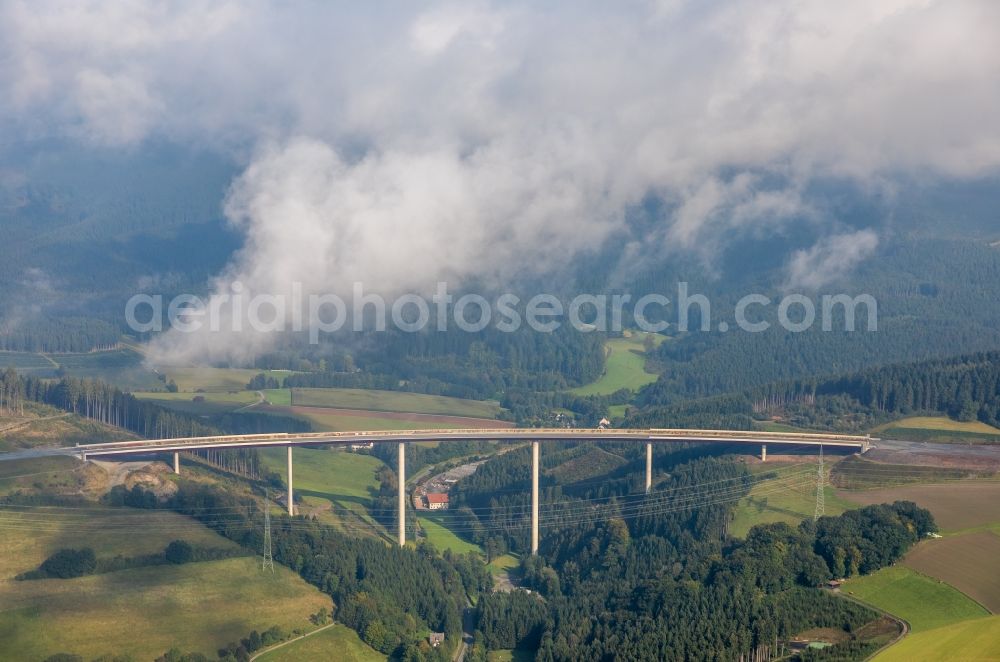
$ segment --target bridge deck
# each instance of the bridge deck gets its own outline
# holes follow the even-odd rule
[[[463,441],[474,440],[524,441],[565,440],[588,441],[697,442],[826,446],[868,449],[872,439],[866,436],[812,433],[797,433],[709,430],[660,429],[542,428],[501,428],[497,429],[472,429],[285,433],[160,439],[104,443],[80,446],[76,449],[87,456],[127,455],[155,452],[199,449],[280,446],[300,446],[378,442]]]

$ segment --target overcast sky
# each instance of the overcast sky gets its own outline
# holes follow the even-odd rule
[[[819,178],[846,177],[870,187],[889,186],[900,173],[971,178],[995,172],[1000,161],[1000,3],[993,0],[764,0],[573,3],[81,2],[0,1],[0,116],[6,132],[32,137],[61,136],[87,144],[136,149],[151,137],[211,146],[239,155],[246,167],[226,201],[227,216],[245,232],[247,245],[219,282],[239,278],[253,291],[284,291],[293,279],[316,291],[342,291],[356,280],[390,293],[469,276],[502,279],[540,264],[556,265],[622,227],[625,209],[652,192],[670,202],[670,212],[647,241],[670,251],[712,251],[734,227],[809,223],[813,216],[805,187]],[[789,286],[817,287],[878,250],[878,229],[858,231],[833,223],[813,248],[789,257]]]

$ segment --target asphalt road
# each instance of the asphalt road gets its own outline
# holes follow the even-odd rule
[[[872,450],[903,452],[919,456],[947,455],[996,461],[1000,463],[1000,445],[976,444],[954,444],[880,439],[873,443]],[[0,454],[0,461],[18,460],[61,455],[76,455],[81,448],[75,447],[41,447],[39,448],[24,449]],[[157,453],[157,449],[151,448],[146,451],[151,455]]]
[[[58,447],[56,448],[37,448],[23,449],[4,453],[0,453],[0,461],[20,460],[63,455],[75,456],[78,451],[73,447]]]
[[[473,635],[476,624],[476,611],[470,604],[463,610],[463,630],[462,641],[459,647],[457,648],[453,657],[453,662],[463,662],[466,652],[473,642]]]

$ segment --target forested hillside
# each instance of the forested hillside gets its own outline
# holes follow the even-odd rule
[[[88,351],[117,342],[124,327],[124,303],[134,293],[151,289],[165,294],[203,291],[208,277],[220,269],[239,245],[239,239],[222,221],[221,204],[234,168],[225,158],[174,146],[152,145],[135,152],[102,151],[53,141],[6,145],[0,160],[0,226],[4,229],[0,249],[0,279],[6,285],[0,292],[0,348],[28,351]],[[70,342],[68,331],[84,323],[79,318],[88,318],[91,331],[74,333]],[[95,337],[92,330],[102,323],[115,329],[112,335],[104,329]]]
[[[1000,352],[987,352],[950,358],[898,364],[835,377],[777,382],[732,395],[709,398],[663,407],[650,407],[638,412],[627,420],[633,426],[721,427],[735,429],[751,429],[754,418],[764,419],[775,413],[792,424],[839,430],[864,430],[885,421],[916,413],[945,415],[960,421],[979,421],[994,426],[1000,425]]]
[[[740,391],[775,381],[826,374],[838,374],[896,362],[951,355],[957,352],[991,351],[1000,347],[1000,329],[995,322],[1000,316],[1000,303],[994,295],[1000,284],[1000,250],[984,241],[918,237],[893,239],[882,252],[851,277],[829,287],[828,292],[870,293],[878,303],[878,329],[869,333],[864,307],[859,309],[855,332],[844,332],[843,316],[839,313],[831,319],[832,331],[823,331],[820,322],[803,333],[789,333],[778,327],[774,304],[763,318],[773,326],[763,333],[727,332],[693,333],[657,348],[662,378],[642,391],[639,402],[646,405],[667,404],[683,399]],[[712,297],[712,319],[732,321],[732,300],[729,293]],[[762,282],[759,291],[778,302],[783,293]]]
[[[336,619],[356,630],[369,645],[386,654],[396,654],[407,660],[447,660],[462,631],[462,613],[466,595],[476,597],[491,585],[491,579],[481,560],[473,556],[440,556],[428,550],[390,546],[379,540],[349,536],[310,520],[284,517],[274,519],[272,527],[274,561],[290,567],[334,599]],[[260,550],[262,543],[262,515],[253,503],[235,497],[217,488],[182,482],[181,488],[171,502],[170,507],[199,519],[218,532],[252,550]],[[424,642],[427,630],[446,633],[446,646],[430,650]]]
[[[935,526],[929,513],[907,502],[875,506],[791,528],[786,523],[754,527],[743,543],[724,536],[730,505],[719,497],[719,484],[728,484],[737,495],[746,477],[744,467],[721,458],[695,457],[683,449],[659,459],[659,469],[669,474],[651,497],[628,495],[626,479],[616,483],[614,474],[576,487],[548,478],[543,481],[547,517],[540,558],[527,557],[523,567],[526,584],[545,598],[517,592],[484,596],[472,660],[482,660],[489,649],[507,648],[538,649],[538,660],[623,659],[753,659],[753,655],[781,655],[782,643],[798,632],[816,627],[857,631],[878,615],[864,608],[812,588],[831,578],[868,573],[893,562]],[[472,478],[460,481],[458,498],[469,521],[488,503],[488,519],[481,522],[483,532],[496,532],[516,550],[523,550],[524,540],[516,524],[525,503],[516,496],[526,479],[525,460],[512,454],[488,461]],[[853,638],[834,652],[858,660],[876,650],[879,644]],[[551,460],[567,451],[545,454]]]

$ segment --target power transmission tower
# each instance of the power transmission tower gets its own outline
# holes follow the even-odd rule
[[[814,515],[814,521],[825,515],[824,469],[823,447],[821,443],[817,477],[816,500]]]
[[[271,529],[269,506],[269,490],[267,490],[264,507],[264,543],[262,571],[270,568],[273,575],[274,571],[272,552]]]

